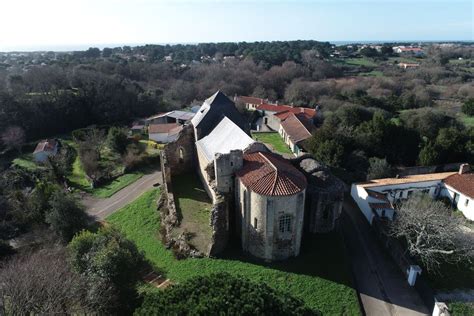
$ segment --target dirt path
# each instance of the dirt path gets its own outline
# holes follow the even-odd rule
[[[156,171],[152,173],[145,175],[133,183],[119,191],[110,197],[103,199],[94,197],[90,195],[86,195],[82,200],[88,214],[95,217],[98,220],[103,220],[109,215],[133,201],[141,195],[161,182],[161,171]]]

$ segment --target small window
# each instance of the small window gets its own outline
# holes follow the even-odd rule
[[[258,219],[256,218],[254,218],[254,228],[257,229],[258,227]]]
[[[233,162],[231,160],[230,164],[231,168],[233,166]]]
[[[469,200],[470,199],[466,198],[465,202],[465,206],[466,208],[469,204]]]
[[[382,210],[381,217],[386,217],[386,210]]]
[[[291,231],[291,216],[289,215],[284,215],[280,217],[279,222],[279,229],[280,233],[292,232]]]

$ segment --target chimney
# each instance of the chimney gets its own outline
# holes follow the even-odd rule
[[[459,172],[458,172],[460,175],[468,173],[470,170],[470,165],[466,163],[465,164],[461,164],[459,170]]]

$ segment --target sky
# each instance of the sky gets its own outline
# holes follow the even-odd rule
[[[474,0],[259,0],[58,0],[0,0],[0,51],[25,50],[70,50],[91,47],[149,44],[248,41],[260,41],[309,39],[325,41],[422,41],[456,40],[473,41],[474,31]]]

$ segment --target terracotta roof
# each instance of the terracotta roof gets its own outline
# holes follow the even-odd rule
[[[300,113],[304,113],[308,118],[312,118],[316,115],[316,111],[315,109],[300,107],[295,107],[288,105],[265,104],[258,105],[257,110],[261,110],[265,111],[276,112],[276,114],[275,115],[282,112],[287,112],[287,111],[291,112],[295,114]]]
[[[249,154],[244,154],[244,163],[243,168],[238,171],[237,175],[245,186],[251,190],[259,194],[269,196],[284,196],[297,194],[305,189],[307,185],[307,181],[304,175],[286,160],[272,153],[262,152],[254,152]]]
[[[148,133],[150,134],[161,133],[168,133],[175,129],[183,128],[182,127],[180,124],[176,123],[170,123],[168,124],[153,124],[149,125],[148,129]]]
[[[368,203],[371,208],[376,209],[392,209],[392,207],[390,203]]]
[[[374,198],[379,200],[388,202],[388,199],[386,195],[382,193],[378,192],[368,189],[366,189],[366,191],[370,197]]]
[[[445,179],[444,182],[447,186],[448,185],[459,192],[471,198],[474,198],[474,172],[470,172],[470,173],[459,174],[457,173],[450,176]]]
[[[37,145],[33,153],[44,152],[50,152],[54,151],[54,150],[57,145],[57,141],[54,139],[46,139],[48,140],[43,140],[37,144]]]
[[[261,104],[265,103],[265,100],[261,98],[254,97],[248,96],[238,96],[237,99],[245,103],[256,104]]]
[[[444,172],[442,173],[423,174],[415,175],[411,175],[398,178],[392,178],[376,179],[361,183],[357,183],[356,185],[366,188],[369,187],[373,187],[391,185],[396,185],[400,184],[421,182],[432,181],[436,181],[443,180],[452,175],[457,173],[455,172]]]
[[[281,124],[282,127],[292,141],[296,143],[300,142],[311,137],[312,127],[310,126],[311,122],[307,122],[306,118],[301,117],[294,115],[296,114],[291,113]]]

